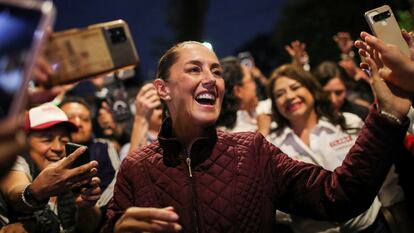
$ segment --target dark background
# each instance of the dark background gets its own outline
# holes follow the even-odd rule
[[[338,31],[348,31],[356,39],[361,30],[369,30],[363,18],[363,13],[368,10],[386,4],[390,5],[403,24],[406,29],[411,30],[411,18],[412,0],[399,0],[389,1],[371,0],[367,1],[355,0],[272,0],[253,1],[243,0],[234,1],[226,0],[158,0],[148,1],[126,0],[54,0],[58,12],[55,31],[76,27],[84,27],[90,24],[120,19],[127,21],[130,27],[141,61],[136,73],[136,77],[129,82],[137,84],[154,77],[157,61],[161,54],[173,44],[179,41],[188,40],[206,41],[210,42],[219,57],[234,55],[241,51],[248,50],[253,54],[257,65],[265,74],[269,74],[276,66],[289,61],[289,57],[284,50],[283,46],[297,39],[306,43],[312,66],[316,66],[320,61],[328,59],[333,60],[339,60],[339,52],[331,37]]]

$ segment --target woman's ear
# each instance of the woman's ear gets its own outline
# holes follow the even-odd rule
[[[153,82],[159,96],[161,100],[167,101],[171,99],[170,93],[170,89],[167,86],[164,80],[161,79],[157,79]]]
[[[233,88],[233,94],[237,99],[241,99],[243,94],[242,89],[242,87],[240,86],[235,85]]]

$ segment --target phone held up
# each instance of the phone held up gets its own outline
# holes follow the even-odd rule
[[[398,46],[402,52],[408,56],[410,56],[410,50],[407,43],[404,39],[401,33],[401,30],[390,7],[387,4],[382,6],[365,12],[365,18],[373,34],[385,42],[391,44]]]
[[[254,59],[251,53],[247,51],[243,52],[240,52],[238,55],[238,57],[240,64],[245,66],[249,68],[253,68],[255,64]]]
[[[82,154],[72,163],[71,168],[73,168],[81,166],[90,162],[90,155],[88,147],[84,152],[83,154]],[[66,156],[68,156],[74,152],[74,151],[83,146],[83,145],[78,144],[69,142],[65,145]],[[86,184],[82,186],[71,190],[75,193],[80,193],[81,189],[90,187],[90,185],[88,184]]]
[[[89,149],[87,148],[84,153],[77,158],[73,163],[71,167],[73,167],[72,168],[81,166],[90,162],[90,158]],[[68,156],[74,152],[74,151],[83,146],[83,145],[78,144],[70,142],[69,142],[65,145],[66,155]]]
[[[24,110],[27,96],[27,88],[30,80],[30,76],[35,66],[36,59],[39,55],[47,39],[47,29],[52,27],[55,16],[55,9],[52,1],[37,1],[27,0],[23,1],[13,0],[0,0],[0,96],[0,123],[9,119],[13,119]]]
[[[75,29],[71,29],[54,33],[52,35],[46,51],[46,56],[55,72],[51,84],[55,85],[75,82],[84,78],[90,77],[111,72],[122,69],[132,69],[140,61],[128,26],[126,22],[122,20],[116,20],[108,22],[91,25],[85,28]]]

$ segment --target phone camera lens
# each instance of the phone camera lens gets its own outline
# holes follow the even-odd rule
[[[390,11],[386,11],[386,12],[381,13],[374,16],[373,19],[375,22],[383,20],[388,18],[391,17],[391,13]]]
[[[125,42],[127,40],[124,29],[123,27],[118,27],[116,28],[112,28],[108,30],[111,41],[114,44]]]

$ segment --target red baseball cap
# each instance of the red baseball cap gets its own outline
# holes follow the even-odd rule
[[[50,103],[46,103],[41,105],[37,107],[32,108],[27,112],[26,116],[25,131],[28,132],[32,130],[43,130],[54,126],[60,124],[64,125],[70,132],[76,132],[78,129],[76,125],[69,121],[65,113],[58,107]]]

